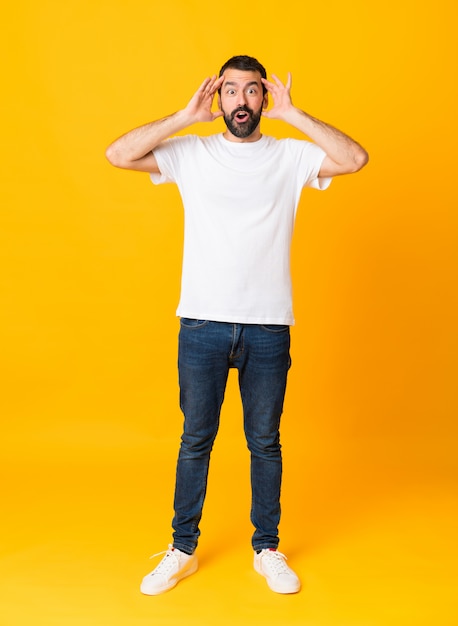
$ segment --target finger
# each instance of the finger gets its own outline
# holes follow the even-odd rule
[[[218,77],[220,78],[213,77],[213,81],[212,83],[209,87],[209,92],[214,93],[219,89],[223,82],[224,78],[224,76]]]
[[[200,87],[204,89],[207,88],[210,83],[211,83],[212,79],[211,77],[207,77],[203,82]]]
[[[223,75],[219,77],[217,77],[215,76],[213,80],[214,80],[214,84],[219,86],[220,85],[221,85],[224,79],[224,75]]]
[[[207,77],[201,84],[197,90],[196,92],[196,96],[198,94],[205,94],[205,93],[208,88],[208,84],[210,83],[211,79]]]
[[[205,88],[205,92],[208,94],[212,94],[212,88],[216,77],[217,76],[213,75],[208,80],[207,84]]]
[[[271,92],[276,86],[271,82],[266,79],[262,78],[261,79],[262,83],[263,83],[269,92]]]
[[[279,79],[277,75],[273,74],[272,73],[272,77],[276,83],[278,87],[284,87],[284,85],[280,79]]]

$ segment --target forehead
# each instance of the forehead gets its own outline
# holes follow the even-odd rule
[[[227,82],[242,86],[246,84],[255,82],[261,86],[261,76],[260,72],[256,71],[246,71],[235,69],[228,68],[224,73],[223,87]]]

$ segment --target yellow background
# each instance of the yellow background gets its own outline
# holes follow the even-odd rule
[[[0,625],[88,626],[157,624],[298,624],[306,626],[457,625],[457,399],[457,191],[456,187],[457,89],[456,5],[453,0],[303,3],[115,0],[16,1],[2,11],[0,308],[2,501],[0,567]],[[248,457],[241,431],[241,411],[235,376],[230,377],[220,434],[215,447],[202,530],[200,572],[160,598],[145,598],[137,590],[142,576],[154,566],[146,557],[165,548],[169,538],[175,462],[182,417],[178,409],[176,371],[177,304],[181,264],[182,212],[177,190],[171,186],[153,188],[146,175],[115,170],[104,160],[105,145],[129,129],[183,107],[200,83],[233,54],[252,54],[281,78],[293,72],[293,101],[303,109],[351,134],[367,148],[372,160],[361,174],[336,180],[326,193],[306,191],[301,201],[293,249],[296,325],[293,330],[292,368],[283,424],[285,469],[281,547],[303,580],[303,592],[290,598],[273,594],[251,567]],[[263,132],[280,137],[299,134],[281,123],[263,120]],[[223,122],[193,128],[194,133],[221,132]]]

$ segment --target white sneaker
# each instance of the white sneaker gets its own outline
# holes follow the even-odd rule
[[[195,554],[189,555],[169,545],[164,557],[155,569],[143,578],[140,588],[141,592],[146,595],[157,595],[166,591],[172,588],[182,579],[194,573],[198,568],[198,560]],[[164,554],[164,552],[153,555],[151,558],[160,554]]]
[[[286,556],[280,552],[274,549],[263,549],[259,554],[255,552],[254,559],[254,569],[266,578],[268,585],[274,592],[285,594],[298,592],[301,586],[299,579],[293,570],[286,565]]]

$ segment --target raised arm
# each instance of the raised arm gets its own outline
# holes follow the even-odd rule
[[[326,152],[326,156],[322,164],[319,175],[321,177],[332,177],[338,175],[352,173],[361,169],[368,161],[368,154],[359,144],[344,133],[333,127],[315,118],[294,106],[291,99],[291,90],[292,80],[290,72],[285,86],[276,75],[272,75],[274,83],[263,78],[262,81],[273,98],[273,107],[269,110],[262,113],[264,117],[283,120],[301,131]]]
[[[146,172],[160,172],[153,151],[162,141],[197,122],[210,122],[224,114],[220,111],[211,112],[214,96],[222,82],[223,78],[218,78],[214,76],[204,80],[185,108],[164,118],[144,125],[130,131],[113,142],[106,150],[106,157],[111,164],[120,168]]]

